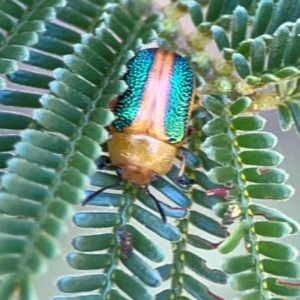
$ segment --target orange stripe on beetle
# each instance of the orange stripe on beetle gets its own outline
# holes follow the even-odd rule
[[[174,53],[159,48],[157,51],[146,82],[145,83],[139,109],[137,114],[132,123],[132,125],[125,129],[125,132],[141,132],[149,135],[163,141],[168,141],[164,128],[164,115],[168,108],[168,96],[171,88],[169,79],[171,75],[174,61]]]

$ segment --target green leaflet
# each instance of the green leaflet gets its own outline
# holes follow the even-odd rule
[[[25,246],[26,246],[26,242],[22,239],[15,237],[3,237],[0,239],[1,243],[0,252],[1,254],[14,253],[19,253],[23,251]]]
[[[194,226],[207,232],[218,237],[222,237],[222,238],[226,237],[227,233],[225,228],[223,226],[213,219],[206,216],[200,213],[195,211],[191,211],[190,216],[190,221]]]
[[[252,255],[250,254],[244,254],[244,255],[229,257],[230,258],[225,258],[222,262],[222,268],[226,273],[230,274],[234,274],[242,272],[250,269],[254,267],[254,259]]]
[[[243,7],[239,6],[237,6],[233,13],[232,21],[231,26],[232,33],[231,38],[231,46],[234,50],[238,47],[239,43],[245,39],[247,26],[248,17],[247,12]]]
[[[189,1],[188,6],[189,13],[191,16],[193,22],[195,26],[197,26],[202,23],[203,19],[203,16],[201,6],[198,2],[194,1]]]
[[[210,180],[206,174],[200,171],[196,171],[194,175],[196,183],[200,185],[199,186],[206,190],[216,187],[218,186]]]
[[[224,0],[219,1],[215,0],[211,1],[210,1],[207,14],[206,16],[206,20],[210,22],[213,21],[215,21],[220,15],[224,5]]]
[[[205,98],[204,96],[204,105],[208,110],[217,115],[222,115],[224,108],[222,104],[216,99],[210,96],[206,96]]]
[[[266,288],[273,293],[274,293],[281,296],[295,297],[299,297],[300,293],[300,288],[297,286],[293,286],[293,284],[289,284],[289,281],[285,280],[281,280],[276,278],[266,278],[264,281],[266,285]]]
[[[298,103],[291,102],[287,102],[287,106],[290,112],[295,125],[298,132],[300,131],[300,108],[298,104]]]
[[[197,274],[203,277],[208,279],[213,282],[216,282],[225,284],[227,279],[224,273],[218,270],[213,270],[208,268],[205,264],[206,262],[202,259],[190,252],[184,251],[186,252],[182,253],[184,262],[187,267],[192,270]]]
[[[262,199],[285,200],[290,198],[294,192],[294,191],[290,186],[282,184],[257,184],[253,185],[248,185],[246,189],[246,192],[251,198]]]
[[[211,147],[228,148],[230,147],[231,143],[231,141],[227,134],[223,133],[219,134],[217,134],[209,137],[204,140],[203,146],[207,148]]]
[[[232,119],[231,121],[231,125],[232,125],[234,129],[244,131],[253,131],[262,129],[265,123],[265,119],[259,116],[239,116],[237,117]]]
[[[223,28],[216,25],[215,25],[211,27],[212,34],[217,44],[219,50],[221,51],[225,48],[229,48],[230,44],[229,40],[225,31]]]
[[[266,219],[270,220],[279,221],[288,224],[291,228],[293,233],[297,232],[299,229],[299,224],[294,220],[278,210],[270,208],[261,204],[252,204],[249,206],[249,210],[250,208],[252,214],[257,215],[263,215]]]
[[[59,97],[64,99],[67,102],[76,107],[80,109],[86,109],[90,107],[91,103],[90,99],[79,91],[78,91],[74,88],[72,88],[63,82],[57,81],[53,81],[50,83],[50,87],[53,93]]]
[[[198,190],[194,189],[191,196],[192,196],[193,201],[203,207],[205,207],[211,209],[212,209],[214,205],[219,203],[222,202],[222,198],[214,195],[208,195],[203,191]]]
[[[110,233],[105,233],[107,234],[103,234],[84,236],[78,236],[73,239],[72,242],[73,247],[77,250],[83,252],[97,251],[106,249],[114,245],[115,243],[115,239],[114,235]]]
[[[172,273],[171,275],[173,265],[171,264],[166,264],[168,265],[163,265],[163,266],[156,269],[160,275],[163,281],[169,280],[168,279],[171,277]]]
[[[97,89],[95,86],[79,77],[69,71],[65,69],[64,69],[59,68],[54,71],[54,78],[59,81],[76,90],[77,91],[90,98],[94,98],[95,97],[97,93]]]
[[[262,236],[269,237],[276,237],[278,238],[286,236],[292,232],[292,228],[286,223],[279,222],[275,221],[268,221],[270,222],[264,221],[254,222],[253,229],[254,233],[255,233]]]
[[[153,269],[137,255],[133,253],[126,259],[122,259],[123,264],[134,274],[143,282],[147,285],[152,287],[156,287],[160,285],[161,283],[161,279],[160,275],[157,271]]]
[[[237,115],[242,113],[247,110],[251,103],[251,99],[247,97],[240,97],[242,98],[237,99],[234,103],[230,105],[229,109],[231,114],[233,115]]]
[[[121,295],[117,290],[112,289],[108,294],[108,297],[111,297],[111,299],[122,300],[126,300],[126,298]],[[96,296],[99,297],[100,299],[100,296]]]
[[[221,253],[226,254],[232,251],[237,247],[244,235],[247,229],[247,225],[245,222],[241,222],[234,232],[230,234],[230,236],[225,239],[218,248]]]
[[[217,167],[208,172],[208,175],[212,182],[219,184],[224,184],[229,183],[235,179],[236,177],[236,171],[233,167],[229,166],[227,167]]]
[[[80,227],[91,228],[102,228],[111,227],[118,224],[120,220],[120,216],[116,213],[112,213],[90,212],[85,212],[87,213],[81,212],[83,213],[76,213],[73,218],[74,223],[78,226]]]
[[[283,170],[275,168],[266,168],[250,167],[252,168],[247,168],[243,169],[242,173],[243,179],[249,182],[260,183],[284,183],[287,178],[287,174]]]
[[[244,164],[249,165],[270,166],[275,166],[279,164],[282,160],[283,158],[281,154],[275,151],[265,151],[255,150],[251,151],[246,151],[240,152],[238,159]]]
[[[281,66],[284,53],[285,45],[286,42],[288,37],[289,31],[286,25],[282,24],[274,33],[268,62],[268,70],[272,71],[272,70],[277,68]]]
[[[274,147],[277,141],[277,138],[272,134],[270,133],[260,132],[258,133],[247,133],[236,137],[235,141],[239,147],[241,147],[251,149],[266,149]]]
[[[153,231],[160,236],[166,239],[174,242],[180,239],[180,234],[177,228],[169,224],[164,225],[161,219],[162,218],[157,217],[151,213],[144,209],[135,205],[133,207],[133,212],[132,216],[138,221],[143,224],[152,231]]]
[[[172,193],[172,199],[171,199],[175,204],[185,208],[189,207],[191,205],[191,201],[188,196],[184,194],[177,188],[172,184],[168,183],[167,179],[161,178],[161,180],[153,182],[152,185],[159,191],[163,194],[167,196],[169,194],[167,193]]]
[[[54,173],[49,171],[45,169],[42,169],[35,165],[30,164],[29,162],[23,159],[15,158],[13,159],[12,159],[8,162],[8,166],[13,170],[15,171],[16,175],[26,179],[31,180],[37,177],[39,178],[39,183],[42,184],[48,185],[52,184],[56,181],[56,177]],[[24,167],[22,169],[18,169],[18,163],[22,163]]]
[[[0,73],[3,74],[8,74],[13,72],[17,70],[18,68],[16,62],[12,60],[4,59],[0,59]]]
[[[11,273],[16,272],[18,268],[18,264],[20,263],[19,259],[15,257],[7,257],[3,256],[0,260],[2,265],[2,268],[4,272]]]
[[[243,291],[255,288],[258,285],[257,280],[256,274],[252,272],[247,272],[245,273],[233,275],[229,277],[229,282],[232,287],[236,290],[239,291]]]
[[[299,278],[300,266],[300,264],[296,262],[276,261],[269,259],[264,259],[260,262],[262,267],[265,272],[276,276],[279,276],[291,278]]]
[[[53,79],[51,76],[46,75],[42,75],[29,71],[21,70],[17,70],[17,71],[8,75],[7,78],[13,83],[19,84],[30,87],[43,89],[47,89],[49,84]]]
[[[83,115],[73,107],[61,102],[58,98],[49,96],[43,96],[40,101],[44,107],[56,113],[62,117],[77,125],[78,125],[83,122]]]
[[[56,131],[64,135],[69,138],[73,138],[76,133],[77,127],[73,124],[67,120],[60,116],[50,111],[45,111],[41,109],[42,110],[36,110],[34,116],[41,124],[50,130]]]
[[[244,55],[242,56],[248,57],[249,55],[252,42],[252,40],[250,39],[246,40],[245,40],[240,43],[237,50],[238,50],[238,53]],[[230,56],[230,57],[234,55],[231,55],[235,52],[233,52]],[[231,52],[229,51],[228,51],[229,53]]]
[[[104,186],[103,187],[108,185],[115,184],[120,181],[118,176],[112,174],[96,172],[91,179],[91,184],[100,187]],[[120,198],[118,202],[123,201]]]
[[[154,298],[153,297],[153,296],[149,291],[144,288],[140,281],[131,276],[130,276],[123,271],[118,269],[116,269],[113,274],[113,278],[112,278],[115,284],[123,291],[134,299],[137,300],[142,298],[146,300]]]
[[[154,262],[162,262],[165,258],[165,254],[163,250],[159,248],[156,244],[149,239],[142,233],[132,226],[128,225],[130,226],[127,226],[127,230],[133,235],[132,242],[133,246],[136,250],[149,259]]]
[[[170,290],[165,290],[161,292],[156,295],[156,299],[158,300],[162,300],[167,298],[170,297],[171,297],[172,293],[172,291]]]
[[[32,120],[30,117],[23,115],[14,114],[9,112],[0,112],[0,127],[4,129],[20,130],[21,129],[28,127],[32,124]]]
[[[217,299],[217,296],[209,291],[204,285],[200,283],[191,276],[187,274],[183,274],[182,278],[183,284],[184,289],[190,294],[194,296],[199,297],[199,296],[205,299],[214,300],[212,299]]]
[[[259,2],[258,7],[256,11],[251,37],[254,38],[264,33],[267,28],[269,22],[271,18],[273,10],[273,2],[270,0],[263,0]]]
[[[221,117],[213,119],[204,125],[203,128],[202,128],[205,133],[209,135],[213,135],[217,134],[222,133],[225,131],[227,125],[225,120],[222,118]]]
[[[103,275],[85,275],[83,276],[69,277],[65,277],[60,280],[59,280],[57,284],[60,290],[67,293],[81,292],[92,291],[98,289],[104,284],[105,280],[105,276]]]
[[[204,239],[199,236],[195,235],[189,234],[187,238],[187,243],[197,248],[208,250],[212,250],[216,248],[217,246],[217,244],[215,244]]]
[[[299,70],[296,67],[292,66],[288,66],[288,67],[283,68],[275,73],[275,75],[279,77],[280,78],[294,77],[295,76],[298,74],[299,74]]]
[[[164,203],[161,203],[161,207],[162,207],[166,216],[169,216],[175,218],[182,218],[186,216],[187,214],[187,210],[183,208],[179,207],[172,207]],[[137,197],[143,204],[155,211],[158,212],[158,209],[154,201],[143,192],[144,191],[139,190]],[[177,176],[178,172],[178,170],[176,173]]]
[[[12,158],[13,158],[13,155],[8,153],[1,153],[0,156],[0,168],[4,169],[7,165],[7,161]]]
[[[211,147],[205,152],[207,153],[209,158],[222,164],[229,164],[231,163],[233,159],[231,151],[228,149],[221,148],[215,147]]]
[[[216,162],[209,158],[207,154],[203,151],[201,150],[196,152],[198,152],[199,159],[201,159],[201,161],[202,165],[205,170],[209,170],[218,165]],[[226,149],[226,146],[225,147]]]
[[[250,75],[250,69],[246,60],[243,55],[242,55],[238,53],[234,53],[232,56],[232,61],[240,77],[244,79],[249,75]]]
[[[93,254],[75,253],[71,253],[67,256],[67,260],[71,267],[78,270],[92,270],[104,268],[108,266],[111,262],[111,256],[108,254]]]
[[[284,244],[268,241],[259,241],[257,244],[256,249],[258,252],[266,256],[274,259],[287,260],[294,260],[298,254],[298,252],[295,248],[290,245]]]
[[[211,135],[204,144],[210,157],[220,164],[209,171],[208,176],[214,182],[225,186],[210,187],[209,194],[222,196],[226,198],[227,202],[216,203],[213,208],[216,214],[221,217],[224,224],[238,223],[237,225],[227,238],[218,245],[218,250],[225,254],[234,250],[244,238],[249,254],[239,256],[235,256],[225,259],[222,264],[223,270],[230,274],[229,282],[234,289],[240,291],[253,291],[243,294],[235,299],[252,300],[263,299],[263,295],[260,290],[262,286],[259,279],[262,274],[269,274],[277,276],[298,278],[299,264],[291,261],[295,256],[294,249],[290,246],[270,241],[264,241],[264,237],[271,238],[281,238],[293,232],[297,232],[299,227],[293,220],[278,211],[259,204],[249,204],[250,198],[282,200],[290,198],[293,193],[293,189],[284,183],[287,177],[284,171],[275,168],[282,158],[280,154],[270,149],[276,144],[276,138],[271,134],[260,131],[264,125],[264,121],[261,117],[253,115],[243,115],[250,103],[242,98],[232,104],[226,105],[230,108],[224,111],[221,117],[212,120],[207,123],[207,129],[212,124],[216,124],[212,131],[204,128],[207,134]],[[276,260],[262,259],[256,255],[256,251]],[[256,216],[264,217],[267,221],[255,220]],[[255,65],[256,71],[260,72],[262,68]],[[218,132],[216,128],[223,129],[223,133]],[[253,53],[260,50],[252,48]],[[213,105],[210,110],[215,113]],[[227,120],[223,124],[219,120]],[[276,294],[284,295],[282,291]],[[231,126],[225,126],[226,122]],[[260,239],[256,239],[259,234]],[[265,284],[262,289],[266,289]]]
[[[250,52],[251,58],[251,69],[253,74],[255,75],[259,74],[263,71],[264,67],[266,53],[267,49],[266,48],[266,44],[262,38],[255,38],[252,43],[251,46]]]
[[[287,105],[286,104],[282,104],[278,106],[278,110],[280,125],[282,129],[282,130],[286,131],[290,129],[291,128],[293,123],[292,122],[292,116],[290,111]]]
[[[279,25],[289,20],[289,18],[291,11],[293,8],[293,1],[288,1],[280,0],[276,3],[275,7],[274,12],[271,19],[268,29],[268,33],[272,33],[276,30]]]
[[[230,47],[226,32],[222,27],[214,25],[211,28],[212,35],[215,40],[220,51],[223,51],[223,57],[227,60],[231,60],[237,72],[241,78],[245,80],[247,84],[258,87],[264,84],[275,82],[280,83],[280,78],[291,78],[299,72],[294,68],[300,54],[295,50],[299,48],[299,39],[297,39],[299,32],[299,22],[296,21],[295,14],[300,9],[300,5],[291,1],[287,4],[283,1],[276,2],[275,9],[272,1],[269,0],[259,1],[253,23],[251,39],[246,39],[247,19],[247,13],[242,6],[237,6],[233,13],[231,25],[232,32],[231,43]],[[293,19],[292,23],[287,23],[289,19]],[[278,69],[283,66],[287,67],[284,69]],[[270,35],[266,35],[266,30]],[[268,66],[266,66],[266,61],[268,61]]]

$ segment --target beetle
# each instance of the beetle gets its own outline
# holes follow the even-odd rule
[[[127,90],[117,98],[113,110],[116,118],[109,129],[111,135],[108,141],[108,150],[111,163],[117,167],[117,172],[122,178],[122,182],[128,182],[134,185],[141,186],[146,194],[150,196],[155,202],[164,222],[166,218],[158,200],[150,193],[148,186],[156,177],[165,175],[171,168],[180,148],[185,141],[189,122],[194,103],[195,82],[193,72],[184,58],[178,54],[161,48],[149,48],[140,51],[128,62],[124,80],[128,86]],[[82,204],[85,204],[101,192],[117,185],[109,185],[91,194]]]

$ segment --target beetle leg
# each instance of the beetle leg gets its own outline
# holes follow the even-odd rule
[[[86,205],[89,202],[93,199],[98,195],[107,189],[112,188],[119,186],[123,184],[122,180],[121,182],[118,182],[118,183],[106,186],[96,191],[91,194],[82,202],[82,206]]]
[[[97,165],[98,169],[102,170],[103,169],[108,165],[111,164],[111,160],[108,158],[105,159],[105,160],[98,163]]]
[[[177,176],[177,180],[183,176],[186,164],[186,158],[183,152],[184,151],[180,151],[178,156],[180,156],[178,157],[182,160],[181,161],[179,169]]]
[[[189,142],[191,136],[194,132],[194,129],[190,126],[188,126],[187,129],[186,133],[183,140],[183,144],[185,144]]]
[[[203,107],[203,96],[201,94],[197,93],[194,95],[194,99],[192,104],[191,105],[191,111],[193,112],[197,110],[202,107]]]
[[[203,106],[202,101],[202,99],[192,104],[192,110],[191,108],[192,112],[193,112],[202,107]]]
[[[180,160],[181,158],[181,163],[179,169],[176,180],[177,180],[178,183],[184,185],[191,185],[195,183],[195,180],[187,177],[187,176],[184,175],[184,173],[186,165],[186,157],[182,150],[181,152],[180,150],[179,155]]]
[[[160,201],[156,199],[156,197],[150,193],[148,186],[144,186],[143,190],[146,195],[151,197],[154,201],[161,216],[163,223],[166,224],[166,217],[164,212],[160,204]]]

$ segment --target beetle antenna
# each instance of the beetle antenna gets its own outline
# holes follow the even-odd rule
[[[91,194],[82,202],[82,206],[86,205],[89,202],[98,195],[104,191],[110,188],[118,187],[119,186],[123,184],[123,181],[119,182],[118,183],[106,186],[96,191]]]
[[[166,217],[164,212],[160,204],[160,201],[158,200],[157,199],[154,195],[150,193],[148,186],[144,186],[143,190],[146,195],[151,197],[154,201],[161,216],[163,223],[166,224]]]

